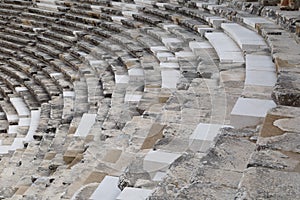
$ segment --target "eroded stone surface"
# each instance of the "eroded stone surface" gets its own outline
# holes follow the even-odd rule
[[[240,186],[239,191],[236,198],[239,199],[261,199],[259,198],[266,199],[270,198],[273,199],[292,199],[296,196],[300,195],[298,189],[295,189],[300,187],[298,179],[299,179],[299,173],[295,172],[285,172],[269,169],[259,167],[257,168],[250,168],[245,171],[244,176],[241,182]]]

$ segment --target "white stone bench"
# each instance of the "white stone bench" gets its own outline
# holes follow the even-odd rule
[[[137,76],[144,77],[144,69],[140,68],[132,68],[128,70],[128,74],[130,77],[131,80],[133,76]]]
[[[260,86],[273,87],[276,83],[277,79],[275,66],[270,56],[262,55],[255,55],[249,54],[247,55],[246,56],[246,74],[245,85],[253,85]]]
[[[221,24],[226,21],[226,19],[218,16],[209,16],[204,19],[209,23],[209,24],[215,28],[220,28]]]
[[[262,121],[266,115],[269,109],[276,107],[276,104],[271,100],[265,100],[249,98],[239,98],[233,108],[231,112],[231,125],[235,127],[236,128],[241,128],[255,126],[261,123],[262,123]]]
[[[31,116],[29,117],[31,117],[30,121],[29,130],[28,130],[25,138],[24,141],[31,141],[33,140],[33,136],[39,125],[40,117],[40,110],[32,110],[31,112]]]
[[[218,55],[219,59],[221,63],[244,63],[244,58],[240,48],[237,45],[229,36],[224,33],[220,32],[215,32],[211,33],[205,33],[205,36],[216,51]]]
[[[127,92],[126,92],[124,100],[126,102],[139,102],[141,100],[142,96],[141,94],[135,94],[133,90],[131,93]]]
[[[265,18],[261,17],[244,17],[243,19],[243,23],[254,29],[256,28],[256,24],[272,24],[272,22]]]
[[[117,197],[121,192],[121,191],[118,187],[119,178],[117,177],[109,176],[105,176],[105,177],[94,192],[90,197],[89,200],[115,200]]]
[[[205,33],[210,32],[216,31],[215,30],[215,28],[213,28],[207,25],[200,25],[202,26],[198,26],[197,31],[200,35],[202,37],[206,36],[205,35]]]
[[[178,62],[161,62],[160,64],[160,68],[163,69],[179,69],[179,65]]]
[[[238,24],[234,23],[222,23],[221,26],[226,33],[236,42],[243,51],[255,51],[259,50],[268,49],[268,48],[263,38],[257,33]]]
[[[115,75],[115,83],[118,84],[128,84],[129,80],[129,76],[127,75]]]
[[[16,110],[18,114],[19,117],[28,117],[30,114],[30,112],[22,98],[14,97],[16,98],[10,98],[10,101]]]
[[[122,25],[122,22],[120,21],[125,20],[126,22],[127,18],[120,16],[111,16],[111,18],[113,21],[114,22],[118,24]]]
[[[18,132],[19,125],[10,125],[8,128],[7,133],[10,134],[17,134]]]
[[[214,47],[207,41],[200,42],[192,41],[190,42],[189,43],[189,47],[195,55],[198,55],[198,52],[201,51],[205,50],[206,49],[211,49]]]
[[[180,71],[178,70],[170,69],[166,69],[161,71],[162,83],[162,88],[164,88],[175,89],[179,80],[180,76]]]
[[[85,113],[82,117],[78,126],[75,133],[74,132],[74,136],[85,137],[87,136],[95,122],[97,114],[96,116],[96,114],[92,114]]]
[[[213,124],[199,123],[193,133],[189,138],[189,148],[193,151],[198,152],[196,151],[203,152],[203,153],[207,151],[213,143],[214,138],[216,137],[219,132],[220,129],[227,126],[225,126],[221,124]]]
[[[275,72],[263,71],[252,71],[250,70],[246,72],[245,86],[246,85],[251,85],[262,86],[271,87],[275,86],[277,79],[277,77]]]
[[[166,170],[169,166],[171,164],[178,158],[181,156],[181,155],[182,154],[165,152],[161,150],[153,151],[152,150],[148,152],[144,159],[143,164],[143,169],[150,173],[154,175],[157,171],[162,171]]]
[[[120,194],[116,199],[117,200],[145,200],[151,195],[153,191],[152,190],[139,188],[126,187]]]
[[[37,6],[38,8],[47,10],[56,11],[57,12],[58,11],[57,7],[58,6],[54,4],[56,3],[52,4],[51,5],[51,1],[47,1],[49,2],[41,3],[37,3]]]

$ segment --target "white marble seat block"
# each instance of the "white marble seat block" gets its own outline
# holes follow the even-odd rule
[[[20,126],[24,126],[22,127],[29,126],[30,126],[31,118],[20,118],[18,124]]]
[[[231,112],[231,125],[235,127],[236,128],[242,128],[246,127],[255,126],[262,122],[263,119],[266,115],[269,109],[276,107],[276,104],[271,100],[266,100],[247,98],[239,98],[233,108]]]
[[[18,115],[12,114],[7,114],[6,117],[8,122],[13,123],[11,122],[15,123],[13,122],[18,122],[19,120],[19,119]]]
[[[103,63],[103,61],[101,60],[89,60],[90,67],[91,66],[96,66]]]
[[[75,92],[73,91],[63,91],[63,97],[68,97],[72,98],[75,97]]]
[[[167,173],[166,172],[162,172],[158,171],[159,172],[156,172],[152,180],[155,181],[159,181],[160,182],[161,181],[166,177]]]
[[[205,41],[201,42],[191,41],[190,43],[189,41],[189,46],[190,48],[193,52],[198,49],[202,49],[213,48],[211,44],[209,42]]]
[[[119,178],[118,177],[106,176],[105,177],[94,192],[90,197],[89,200],[115,200],[120,193],[121,191],[118,187]]]
[[[16,87],[15,90],[17,93],[25,91],[27,91],[29,90],[25,87]]]
[[[127,187],[120,193],[120,195],[115,199],[118,200],[145,200],[151,195],[153,191],[148,189],[135,188]]]
[[[205,2],[197,2],[196,5],[198,8],[203,8],[203,6],[213,4],[211,5],[215,5],[215,3]]]
[[[268,24],[273,23],[265,18],[261,17],[244,17],[243,20],[244,23],[249,26],[255,29],[256,28],[256,24],[261,23],[266,24],[266,23]]]
[[[179,70],[175,70],[169,69],[171,70],[163,70],[161,71],[162,81],[162,88],[168,88],[172,89],[176,88],[177,83],[179,80],[180,76],[180,72]]]
[[[74,136],[78,136],[83,137],[87,136],[87,135],[94,124],[96,119],[96,114],[90,114],[84,113],[80,121],[79,125],[74,135]]]
[[[211,3],[213,4],[208,4],[207,7],[208,10],[212,10],[216,7],[220,7],[223,5],[218,5],[215,3],[216,4]]]
[[[0,143],[0,155],[3,154],[7,154],[9,152],[10,148],[10,146],[6,145],[1,145]]]
[[[276,72],[268,71],[253,71],[249,70],[245,72],[247,73],[246,74],[245,85],[251,85],[262,86],[271,87],[275,86],[277,79]]]
[[[115,22],[119,24],[123,24],[121,22],[121,20],[127,20],[127,18],[119,16],[111,16],[111,19]]]
[[[246,70],[264,71],[268,71],[275,72],[276,70],[275,65],[272,60],[272,56],[260,55],[247,54],[246,57]]]
[[[171,59],[173,58],[171,57],[175,57],[173,53],[169,52],[158,52],[156,55],[157,59],[162,62],[165,62]]]
[[[164,9],[166,7],[163,7],[169,3],[163,3],[157,2],[154,4],[160,8]]]
[[[211,17],[209,20],[209,21],[214,28],[220,28],[222,23],[226,21],[226,19],[222,18],[215,17]]]
[[[129,81],[129,76],[127,75],[115,75],[115,83],[118,84],[127,84]]]
[[[195,57],[195,56],[192,51],[179,51],[181,52],[176,52],[175,55],[177,58],[186,58],[187,59]]]
[[[55,11],[58,11],[57,6],[58,5],[46,3],[37,3],[37,7],[43,9]]]
[[[166,170],[169,166],[172,163],[178,158],[180,157],[180,154],[174,153],[165,152],[160,150],[156,151],[152,151],[152,150],[148,152],[144,159],[143,166],[144,170],[151,173],[153,172]]]
[[[222,23],[221,26],[226,33],[236,42],[243,51],[255,51],[261,49],[266,49],[268,48],[263,38],[257,33],[238,24],[234,23]]]
[[[193,133],[189,138],[189,148],[193,151],[206,152],[212,144],[214,139],[219,132],[220,128],[224,127],[224,125],[220,124],[213,124],[199,123]]]
[[[221,63],[242,63],[244,62],[244,58],[241,50],[237,45],[229,36],[224,33],[220,32],[216,32],[212,33],[205,33],[205,37],[209,40],[210,44],[212,45],[217,53]]]
[[[121,2],[115,2],[115,1],[112,1],[112,3],[111,3],[113,6],[116,6],[116,7],[123,7],[124,3]],[[96,6],[92,6],[92,8],[96,8]],[[97,6],[98,7],[98,6]],[[99,7],[100,7],[100,6]],[[100,8],[99,8],[100,9]]]
[[[143,95],[135,94],[130,94],[126,93],[124,100],[126,102],[139,102],[141,100],[142,96]]]
[[[23,141],[24,143],[24,138],[15,138],[12,144],[9,149],[11,151],[15,151],[17,149],[22,149],[24,148],[24,144]]]
[[[128,70],[128,74],[130,77],[135,76],[144,76],[144,70],[140,68],[132,68]]]
[[[17,98],[10,98],[10,101],[16,110],[20,118],[21,117],[28,117],[30,114],[30,112],[22,98],[15,97]]]
[[[18,127],[20,126],[16,125],[10,125],[8,128],[7,133],[10,134],[14,134],[18,133]]]
[[[92,10],[96,10],[101,11],[102,6],[94,5],[90,5],[90,6]]]
[[[175,24],[167,24],[169,23],[165,24],[162,25],[163,29],[167,30],[171,28],[171,29],[174,28],[178,28],[179,26]],[[178,41],[181,42],[183,41],[181,41],[178,39],[179,40],[174,40],[178,42]]]
[[[200,42],[192,41],[190,42],[189,43],[189,47],[196,56],[198,56],[202,55],[202,52],[209,49],[213,49],[212,45],[207,41]]]
[[[141,4],[144,5],[145,4],[150,5],[155,1],[147,0],[135,0],[133,1],[137,4]]]
[[[179,64],[176,62],[161,62],[160,64],[160,68],[177,69],[179,69]]]
[[[63,74],[59,72],[53,72],[55,73],[51,73],[50,76],[51,77],[53,78],[62,76]]]
[[[40,110],[32,110],[31,113],[31,117],[29,129],[26,135],[25,140],[26,141],[31,141],[33,140],[33,136],[39,125],[40,117]]]
[[[164,46],[152,46],[154,47],[150,47],[150,51],[154,54],[156,55],[158,52],[164,51],[168,51],[168,49]]]
[[[166,44],[175,43],[182,43],[183,41],[177,38],[162,38],[161,40],[163,44],[168,45]]]
[[[133,20],[133,17],[131,17],[135,14],[138,14],[138,12],[125,10],[123,12],[122,10],[122,15],[127,18],[132,18]],[[113,2],[116,3],[120,3],[118,2]]]
[[[197,30],[197,32],[202,36],[200,37],[204,37],[205,33],[208,33],[206,32],[210,33],[214,31],[215,31],[215,29],[210,27],[199,27]]]

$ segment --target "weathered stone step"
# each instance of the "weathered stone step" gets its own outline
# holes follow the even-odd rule
[[[214,32],[216,33],[206,33],[205,36],[209,41],[216,51],[219,57],[220,61],[220,63],[245,63],[244,58],[240,48],[239,48],[231,38],[224,33],[218,32]]]
[[[264,50],[268,49],[268,48],[264,40],[255,32],[235,23],[222,23],[221,27],[239,46],[243,51],[247,52]]]

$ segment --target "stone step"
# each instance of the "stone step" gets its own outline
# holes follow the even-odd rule
[[[253,29],[255,30],[257,26],[257,24],[272,24],[274,23],[269,20],[263,17],[243,17],[243,23],[247,25]]]
[[[124,189],[119,195],[116,199],[117,200],[125,200],[129,199],[134,200],[145,200],[151,195],[152,191],[152,190],[137,188],[125,187]]]
[[[205,153],[212,145],[215,137],[220,133],[220,129],[225,127],[225,125],[219,124],[210,124],[200,123],[200,125],[199,123],[191,136],[190,134],[189,141],[189,149],[190,149],[195,152],[201,152]]]
[[[277,80],[275,65],[272,61],[272,59],[270,56],[258,55],[253,55],[250,54],[246,55],[246,74],[245,85],[249,85],[262,86],[271,87],[275,86],[275,84]]]
[[[118,177],[106,176],[105,177],[94,192],[89,198],[89,200],[115,200],[121,192],[121,191],[118,187],[119,178]]]
[[[95,122],[96,116],[96,114],[90,114],[85,113],[82,117],[78,126],[75,133],[74,132],[74,136],[84,137],[87,136],[91,128]]]
[[[231,125],[235,127],[236,128],[242,128],[255,126],[261,124],[269,109],[276,107],[276,104],[271,100],[266,100],[247,98],[239,98],[231,112]]]
[[[234,23],[222,23],[221,26],[224,31],[236,42],[243,51],[248,52],[255,51],[259,51],[268,49],[268,48],[265,42],[262,37],[260,37],[257,33],[238,24]]]
[[[224,33],[218,32],[214,32],[216,33],[206,33],[205,36],[216,51],[218,55],[221,64],[222,63],[245,63],[244,58],[240,48],[239,48],[231,38]]]
[[[215,139],[211,147],[206,154],[185,154],[172,165],[170,166],[170,170],[163,182],[156,189],[151,198],[159,198],[184,199],[204,199],[208,198],[223,199],[234,199],[238,190],[239,182],[243,176],[244,171],[247,167],[249,157],[255,149],[255,144],[244,138],[254,135],[254,133],[250,131],[240,131],[230,128],[223,128]],[[174,191],[175,187],[179,187]],[[173,185],[175,182],[177,186]]]

